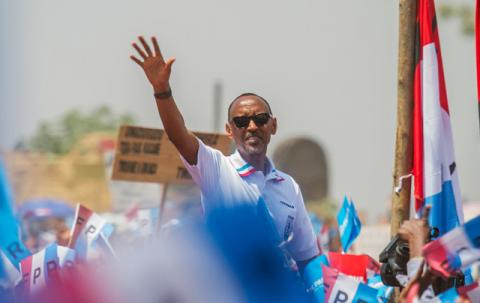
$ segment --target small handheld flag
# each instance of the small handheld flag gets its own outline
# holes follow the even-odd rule
[[[323,279],[322,269],[322,265],[329,265],[328,258],[324,255],[319,255],[308,263],[305,268],[303,272],[303,278],[307,287],[307,291],[312,293],[314,298],[315,298],[315,302],[323,303],[325,299]]]
[[[330,267],[337,269],[341,273],[350,276],[354,277],[366,283],[368,279],[377,274],[380,274],[380,264],[374,259],[368,255],[364,254],[360,255],[348,254],[344,254],[333,252],[328,252],[328,258],[330,263]]]
[[[340,234],[340,239],[342,246],[344,252],[347,252],[350,246],[360,233],[361,227],[361,223],[358,217],[353,201],[349,201],[345,195],[342,206],[337,216],[337,220]]]
[[[348,303],[365,302],[378,302],[377,294],[377,290],[366,285],[349,276],[339,273],[334,269],[324,265],[322,267],[323,273],[325,292],[325,302],[331,303],[342,302]]]
[[[423,254],[431,269],[444,277],[448,277],[457,273],[459,270],[464,269],[473,263],[480,260],[480,216],[478,216],[463,225],[451,231],[434,241],[427,244],[423,249]]]
[[[33,297],[45,291],[50,287],[55,285],[61,280],[62,276],[61,270],[64,268],[71,268],[74,266],[75,252],[67,247],[60,246],[55,243],[53,243],[40,251],[22,260],[20,264],[23,282],[22,288],[26,297]]]
[[[5,287],[5,289],[14,287],[21,279],[21,275],[19,269],[14,266],[11,262],[6,256],[0,248],[0,289]]]
[[[112,233],[113,227],[107,223],[105,219],[81,204],[77,204],[76,213],[72,228],[70,241],[68,247],[75,250],[78,258],[85,259],[89,259],[94,256],[95,251],[94,248],[94,243],[99,239],[99,247],[106,248],[109,253],[113,252],[107,240],[108,236]]]
[[[444,292],[440,294],[429,302],[435,303],[439,303],[446,302],[444,303],[453,302],[459,302],[463,299],[468,299],[472,302],[480,302],[480,290],[479,283],[475,281],[475,283],[465,286],[458,288],[451,288]]]

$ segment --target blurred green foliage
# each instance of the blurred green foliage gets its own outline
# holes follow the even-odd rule
[[[446,19],[452,19],[456,18],[460,20],[461,23],[462,33],[467,36],[473,36],[475,32],[475,14],[473,5],[461,4],[454,5],[450,4],[443,4],[439,6],[439,15]]]
[[[314,213],[319,218],[324,221],[329,222],[336,219],[336,216],[339,202],[332,198],[326,198],[319,200],[305,201],[306,206],[308,210]]]
[[[41,122],[38,127],[35,134],[27,140],[23,140],[16,145],[16,150],[26,150],[38,152],[55,154],[59,155],[67,153],[78,140],[88,133],[97,132],[116,132],[118,128],[121,124],[134,124],[134,119],[132,115],[128,114],[116,114],[107,106],[103,105],[87,113],[84,113],[76,109],[70,110],[53,122],[45,121]]]

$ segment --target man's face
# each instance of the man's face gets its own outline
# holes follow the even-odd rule
[[[230,111],[230,120],[226,125],[226,131],[229,137],[235,141],[237,147],[241,153],[254,156],[257,155],[266,154],[267,146],[270,141],[270,136],[276,133],[277,125],[276,118],[271,117],[265,125],[256,125],[254,121],[250,120],[247,126],[243,127],[237,127],[233,121],[233,117],[250,117],[264,113],[269,113],[267,105],[260,98],[253,96],[245,96],[235,101]]]

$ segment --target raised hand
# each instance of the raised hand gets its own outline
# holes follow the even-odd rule
[[[144,71],[155,92],[164,92],[170,90],[169,83],[172,65],[176,59],[173,56],[165,61],[160,50],[158,43],[155,37],[151,37],[151,41],[153,45],[154,52],[153,53],[150,47],[141,35],[138,39],[143,47],[140,47],[135,41],[132,45],[138,53],[142,59],[142,60],[133,55],[129,57],[140,66]]]
[[[410,256],[413,257],[420,257],[423,247],[428,241],[430,230],[428,223],[428,219],[431,208],[427,205],[423,211],[422,219],[415,219],[404,221],[398,231],[400,238],[409,242]]]

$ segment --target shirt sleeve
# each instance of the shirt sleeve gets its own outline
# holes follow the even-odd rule
[[[219,151],[206,145],[201,141],[201,140],[197,139],[199,143],[199,147],[197,155],[197,165],[190,165],[180,154],[180,157],[185,167],[188,171],[192,177],[193,181],[199,186],[204,196],[209,196],[216,187],[218,186],[219,172],[223,154]]]
[[[300,189],[297,183],[294,182],[295,191],[297,200],[296,203],[297,211],[296,218],[294,224],[293,234],[293,238],[291,243],[289,243],[290,247],[290,252],[293,258],[297,261],[304,261],[314,257],[319,254],[319,250],[313,228],[312,224],[308,215]]]

